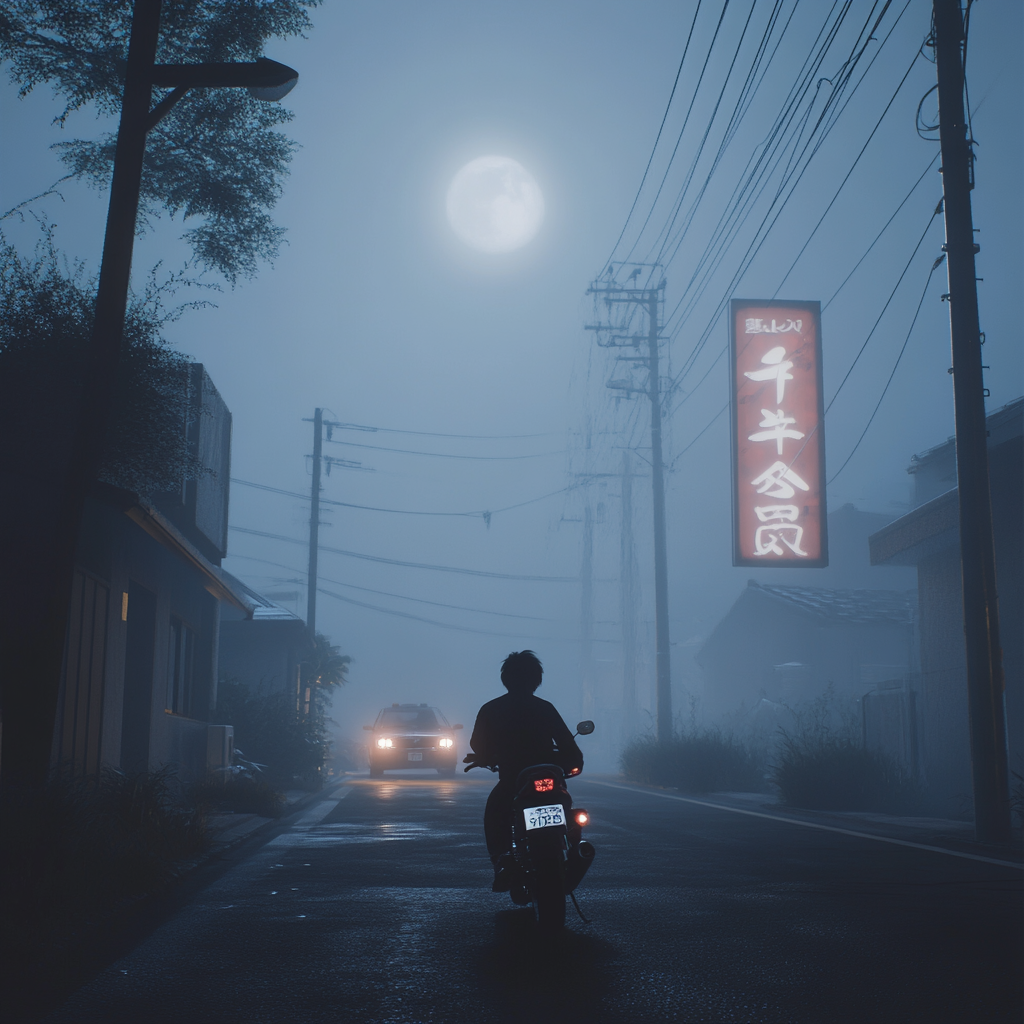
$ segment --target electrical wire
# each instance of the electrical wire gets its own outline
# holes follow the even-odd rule
[[[493,515],[523,507],[546,499],[573,489],[573,484],[558,490],[512,505],[493,510],[484,510],[461,512],[440,512],[416,510],[401,510],[350,503],[321,497],[320,504],[394,514],[443,517],[483,517],[488,523]],[[232,483],[299,499],[310,502],[310,495],[286,490],[237,478],[231,478]]]
[[[653,161],[672,103],[689,48],[702,0],[698,0],[684,49],[660,126],[647,164],[635,197],[625,221],[621,232],[613,247],[606,263],[610,265],[618,248],[621,243],[637,205]]]
[[[935,219],[943,209],[941,200],[931,216],[913,251],[869,333],[828,404],[825,409],[826,416],[839,395],[869,343],[912,263]]]
[[[455,610],[534,621],[548,621],[541,617],[493,611],[477,607],[457,606],[452,604],[407,596],[360,586],[335,580],[318,573],[317,579],[338,586],[386,597]],[[231,554],[231,558],[238,558],[280,568],[298,574],[299,578],[281,581],[308,586],[308,579],[300,578],[306,576],[303,570],[272,561],[251,556]]]
[[[402,567],[423,569],[467,575],[516,581],[566,583],[579,583],[578,577],[561,577],[508,574],[463,568],[404,561],[354,552],[320,544],[318,549],[323,552],[335,553],[353,558]],[[307,541],[267,532],[231,525],[230,530],[249,535],[276,540],[308,547]]]
[[[839,469],[828,481],[829,486],[834,482],[847,466],[860,446],[876,416],[886,395],[906,350],[913,330],[915,326],[934,272],[945,261],[945,253],[934,261],[928,275],[926,282],[909,328],[892,370],[872,413],[855,445]]]
[[[822,313],[828,308],[862,264],[900,211],[916,190],[939,158],[940,153],[936,153],[925,169],[896,209],[877,234],[866,250],[840,285],[822,307]]]
[[[514,461],[565,454],[564,450],[523,455],[497,456],[462,455],[458,454],[426,452],[393,448],[359,443],[328,438],[331,443],[358,448],[421,456],[463,460],[486,461]]]
[[[377,432],[456,439],[483,440],[493,440],[522,439],[551,436],[550,432],[544,433],[509,435],[473,435],[431,432],[379,427],[338,422],[329,422],[325,421],[325,425],[335,429],[349,429],[370,432]]]

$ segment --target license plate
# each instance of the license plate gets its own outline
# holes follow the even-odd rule
[[[564,807],[560,804],[534,807],[524,809],[525,826],[527,830],[556,826],[564,826],[566,822]]]
[[[408,760],[412,762],[415,761],[423,761],[423,756],[422,752],[417,751],[413,751],[408,753]]]

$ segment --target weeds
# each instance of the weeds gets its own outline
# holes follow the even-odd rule
[[[3,922],[3,942],[6,952],[24,956],[27,950],[52,941],[61,928],[102,916],[164,885],[206,848],[208,841],[204,813],[185,801],[172,771],[125,773],[107,768],[98,776],[77,779],[55,778],[42,789],[19,790],[6,786],[0,811],[0,891]]]
[[[676,788],[689,793],[705,793],[719,791],[756,791],[765,789],[765,781],[756,762],[745,746],[715,730],[694,730],[687,734],[675,736],[669,743],[662,744],[652,737],[638,739],[629,744],[621,755],[620,766],[626,778],[635,782]]]
[[[783,802],[791,806],[817,810],[868,811],[896,814],[910,814],[921,802],[920,787],[901,764],[877,751],[866,750],[848,738],[831,737],[822,739],[803,735],[795,737],[787,734],[783,738],[771,771],[771,779],[779,789]]]

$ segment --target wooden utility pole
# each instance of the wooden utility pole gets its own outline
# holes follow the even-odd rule
[[[636,592],[636,570],[632,528],[632,473],[629,450],[624,448],[621,484],[620,588],[620,610],[623,665],[623,685],[621,743],[623,748],[635,737],[637,720],[637,702],[636,683],[637,679]]]
[[[594,713],[593,609],[593,510],[588,496],[584,510],[582,555],[581,560],[581,607],[580,671],[581,677],[582,711],[584,718]]]
[[[662,419],[658,346],[660,338],[659,307],[662,287],[651,289],[648,298],[649,395],[651,403],[651,430],[654,534],[657,703],[657,735],[660,743],[667,743],[673,736],[668,605],[667,554],[662,436]]]
[[[313,420],[314,428],[310,523],[307,586],[307,613],[306,622],[311,638],[315,638],[316,622],[316,606],[318,571],[318,539],[320,508],[323,420],[323,409],[316,408]]]
[[[933,0],[934,45],[938,81],[939,115],[951,335],[964,624],[976,835],[981,842],[1006,843],[1010,838],[1010,815],[1003,691],[1004,687],[1000,641],[988,461],[986,417],[975,258],[978,247],[974,241],[970,192],[973,187],[973,157],[964,108],[964,26],[960,0]]]
[[[602,280],[593,283],[587,294],[601,294],[606,305],[629,304],[642,306],[648,314],[647,336],[626,334],[611,324],[588,325],[586,329],[598,332],[598,344],[603,347],[640,349],[646,341],[647,356],[619,357],[629,362],[646,363],[648,379],[646,390],[627,381],[609,381],[607,387],[632,393],[646,393],[651,403],[651,431],[655,581],[657,733],[658,743],[669,743],[673,734],[668,603],[667,554],[659,351],[660,335],[660,307],[666,283],[663,279],[656,287],[645,288],[624,286]],[[640,264],[629,279],[639,277]]]

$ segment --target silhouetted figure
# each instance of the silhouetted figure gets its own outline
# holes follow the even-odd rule
[[[559,765],[567,776],[579,774],[583,766],[583,756],[571,732],[553,705],[533,695],[542,682],[543,667],[533,651],[512,652],[501,665],[501,681],[509,693],[482,705],[469,743],[478,763],[499,767],[499,781],[490,794],[485,809],[484,826],[487,849],[495,870],[495,892],[505,887],[499,881],[499,860],[512,847],[512,806],[516,778],[522,770],[536,764],[547,763]]]

